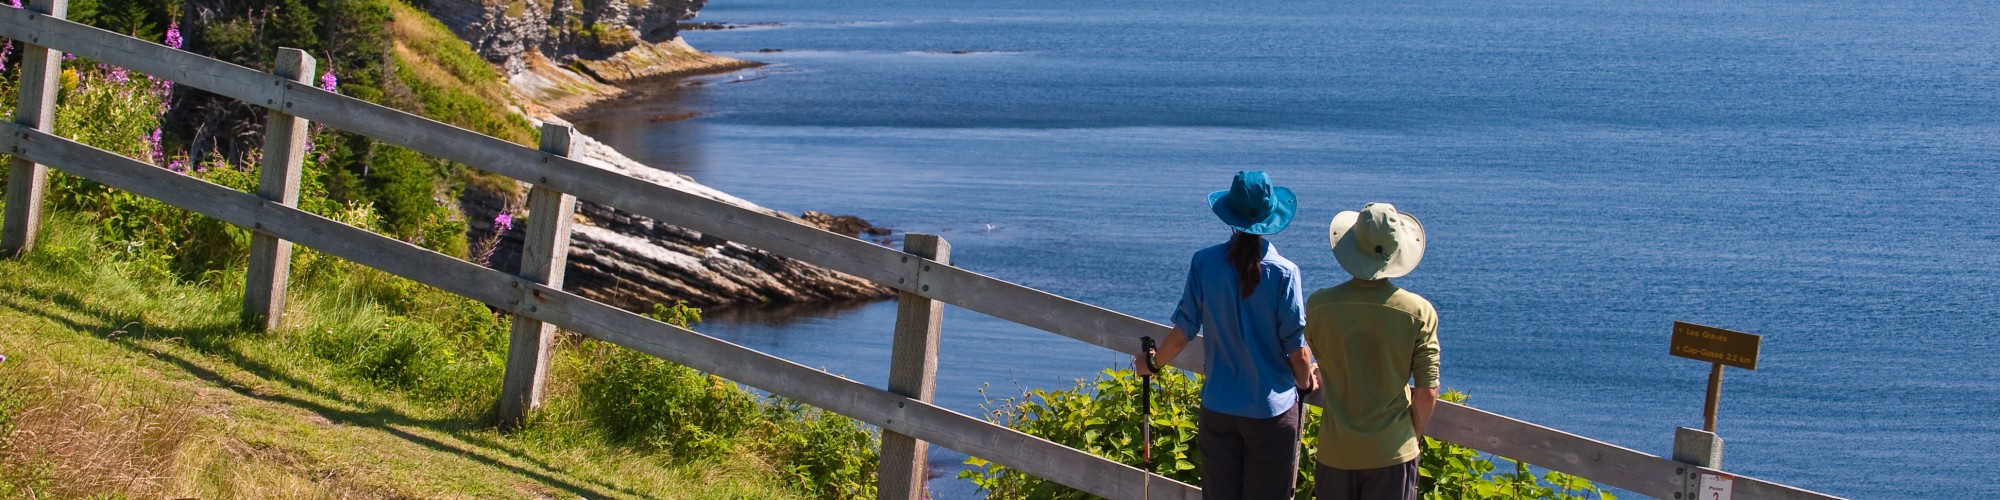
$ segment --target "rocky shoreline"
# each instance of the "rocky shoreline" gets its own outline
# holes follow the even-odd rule
[[[507,76],[521,114],[537,125],[547,122],[568,124],[558,115],[581,112],[590,105],[631,93],[626,87],[670,78],[739,70],[761,63],[705,54],[678,37],[682,22],[692,18],[706,0],[655,0],[642,3],[619,0],[585,3],[544,0],[519,0],[509,3],[480,0],[429,0],[425,7]],[[854,277],[584,200],[578,202],[564,289],[629,310],[648,311],[655,305],[684,301],[700,307],[765,306],[845,302],[891,297],[888,288]],[[892,233],[858,218],[808,212],[807,218],[776,211],[697,183],[689,177],[650,168],[589,137],[578,136],[572,145],[573,156],[592,166],[766,214],[886,243]],[[468,222],[468,241],[492,242],[489,266],[512,273],[518,269],[525,224],[496,228],[495,216],[503,212],[523,219],[527,186],[468,186],[458,205]]]
[[[564,289],[628,310],[649,311],[655,305],[683,301],[699,307],[762,306],[880,299],[892,296],[893,290],[855,277],[585,200],[578,201]],[[587,136],[578,136],[572,145],[573,155],[584,163],[652,183],[843,234],[873,238],[883,244],[894,233],[857,217],[808,212],[804,217],[769,209],[698,183],[687,177],[650,168]],[[534,215],[523,213],[524,200],[512,193],[469,187],[460,200],[460,210],[469,220],[469,241],[494,240],[495,216],[504,210],[519,220]],[[489,260],[491,268],[517,272],[526,223],[502,230]],[[515,192],[527,192],[523,182]]]

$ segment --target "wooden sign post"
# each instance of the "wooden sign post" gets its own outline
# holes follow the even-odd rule
[[[1677,356],[1714,363],[1709,379],[1704,414],[1704,430],[1711,433],[1715,432],[1724,364],[1755,371],[1761,343],[1761,336],[1677,321],[1674,325],[1670,347],[1670,354]]]

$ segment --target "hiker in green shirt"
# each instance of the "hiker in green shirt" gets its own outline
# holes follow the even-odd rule
[[[1314,293],[1307,299],[1305,337],[1320,365],[1325,406],[1318,444],[1315,495],[1320,500],[1371,499],[1417,499],[1419,440],[1435,405],[1439,384],[1439,354],[1436,311],[1429,301],[1388,281],[1411,272],[1423,256],[1426,239],[1419,220],[1385,203],[1369,203],[1359,212],[1347,211],[1334,216],[1329,235],[1337,261],[1355,279]]]

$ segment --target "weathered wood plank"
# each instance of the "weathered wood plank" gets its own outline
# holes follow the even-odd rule
[[[510,344],[501,397],[498,402],[497,423],[505,431],[524,425],[530,412],[541,406],[546,390],[551,348],[557,326],[516,314],[510,328]],[[558,289],[562,288],[571,235],[571,226],[576,201],[573,196],[538,185],[532,188],[528,198],[529,216],[519,270],[522,278]],[[570,154],[575,131],[566,125],[544,124],[541,131],[541,151],[565,157]]]
[[[282,323],[292,254],[292,243],[261,232],[253,232],[246,275],[243,314],[246,321],[264,331],[273,331]],[[257,196],[288,206],[297,206],[303,161],[309,134],[306,120],[272,109],[267,114],[263,159]],[[273,67],[276,76],[299,82],[310,82],[316,69],[316,61],[302,50],[291,48],[281,48]]]
[[[514,308],[519,280],[496,271],[399,241],[227,188],[10,123],[0,122],[0,149],[18,150],[18,155],[112,187],[154,199],[254,231],[266,231],[274,236],[361,264],[438,287],[495,307]]]
[[[650,354],[882,427],[886,431],[902,434],[964,452],[1100,496],[1115,499],[1137,499],[1143,496],[1141,488],[1150,475],[1140,470],[910,398],[852,381],[690,331],[673,327],[631,313],[540,286],[532,286],[526,314],[564,325],[567,329]],[[1196,488],[1152,474],[1152,498],[1199,498]]]
[[[1585,478],[1595,482],[1658,498],[1670,499],[1683,490],[1685,476],[1697,470],[1709,470],[1554,429],[1449,402],[1441,402],[1427,430],[1430,437],[1467,446],[1488,453]],[[1812,492],[1752,477],[1736,476],[1736,499],[1834,499],[1839,497]]]
[[[1440,404],[1426,433],[1432,437],[1482,450],[1516,460],[1586,478],[1596,482],[1659,498],[1671,498],[1683,486],[1675,469],[1687,466],[1654,456],[1484,411],[1455,404]]]
[[[42,165],[16,157],[10,161],[4,220],[0,220],[0,257],[17,258],[33,250],[40,230],[47,179],[47,169]],[[22,39],[31,43],[22,48],[22,61],[15,121],[19,125],[45,131],[52,130],[61,59],[60,53],[43,46],[33,44],[34,39]],[[59,18],[66,16],[67,0],[30,0],[23,10],[7,9],[17,14],[44,15]]]
[[[926,286],[912,292],[974,311],[1068,337],[1126,354],[1139,354],[1141,337],[1148,335],[1161,340],[1173,332],[1170,327],[1021,285],[985,276],[961,268],[942,265],[924,276]],[[1202,342],[1193,342],[1176,358],[1171,366],[1197,373],[1205,373]]]
[[[82,57],[112,64],[140,73],[178,82],[202,81],[198,88],[265,107],[278,107],[284,91],[284,78],[89,26],[24,10],[0,9],[0,36],[57,49]]]
[[[888,387],[890,392],[924,402],[934,401],[935,383],[943,303],[908,292],[899,292],[899,306],[892,342],[892,353]],[[885,500],[895,499],[916,500],[927,496],[924,486],[927,478],[928,443],[896,432],[884,432],[878,470],[878,498]],[[909,234],[904,237],[905,253],[943,265],[949,263],[950,245],[942,237],[926,234]],[[919,269],[919,289],[935,267],[927,265]]]
[[[293,110],[335,127],[504,175],[717,237],[794,258],[897,288],[914,287],[913,265],[902,262],[903,254],[878,245],[660,185],[636,181],[621,174],[567,158],[537,152],[507,142],[354,99],[323,92],[308,92],[291,96],[286,104]]]
[[[1749,477],[1731,475],[1735,477],[1733,498],[1742,499],[1769,500],[1845,500],[1845,498],[1812,491],[1792,486]],[[1720,472],[1712,469],[1707,472]]]
[[[548,323],[643,352],[882,427],[890,431],[932,442],[1107,498],[1139,499],[1143,482],[1150,480],[1154,499],[1195,499],[1201,495],[1196,488],[937,406],[869,386],[525,280],[216,185],[12,124],[0,124],[0,148],[19,148],[23,156],[99,182],[284,239]]]

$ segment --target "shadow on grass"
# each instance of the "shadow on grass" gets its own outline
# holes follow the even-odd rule
[[[238,321],[215,321],[184,328],[163,328],[143,323],[145,319],[91,307],[74,295],[35,289],[31,286],[0,285],[0,306],[52,321],[74,330],[88,332],[121,347],[171,363],[194,377],[251,398],[305,409],[334,422],[381,430],[404,440],[438,451],[454,454],[549,485],[573,495],[596,498],[620,494],[627,496],[643,496],[627,488],[589,480],[587,485],[554,477],[555,468],[515,448],[481,436],[459,435],[454,432],[490,428],[491,414],[474,419],[458,418],[430,419],[412,417],[399,411],[348,398],[339,392],[287,374],[271,365],[244,355],[228,340],[249,334]],[[279,383],[359,410],[342,409],[315,401],[251,390],[256,381],[234,380],[167,349],[160,349],[135,341],[178,339],[197,352],[217,357],[260,379]],[[409,432],[399,427],[418,427],[491,448],[515,460],[533,464],[538,471],[505,463],[478,449],[459,446]],[[137,333],[126,329],[135,327],[141,328]]]

